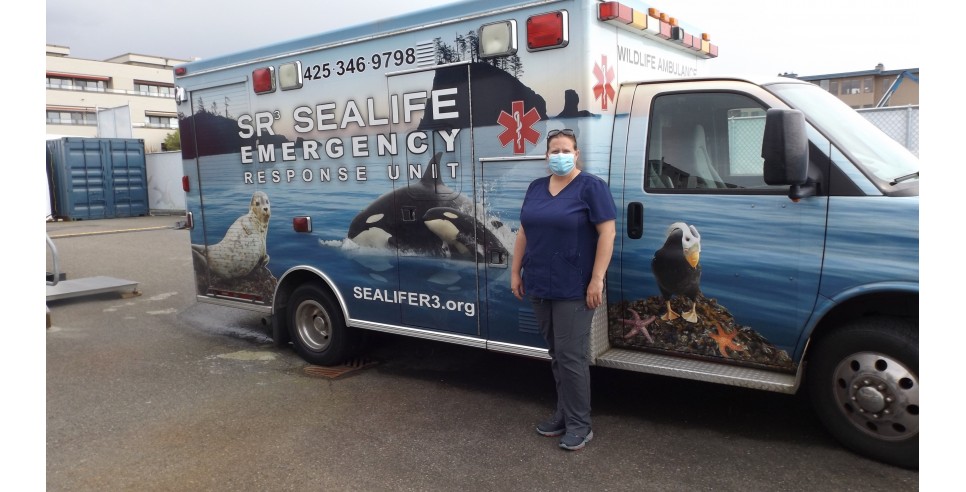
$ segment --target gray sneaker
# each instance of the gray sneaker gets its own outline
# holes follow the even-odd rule
[[[581,449],[593,438],[593,432],[591,429],[586,436],[582,436],[572,433],[567,433],[560,441],[559,446],[563,449],[573,451]]]
[[[563,435],[565,431],[565,425],[563,419],[556,419],[552,418],[540,423],[536,427],[536,432],[544,436],[553,437]]]

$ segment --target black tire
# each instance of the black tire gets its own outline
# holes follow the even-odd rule
[[[316,285],[307,284],[298,287],[293,293],[287,308],[289,335],[296,351],[305,361],[317,365],[337,365],[349,358],[356,347],[357,331],[347,327],[341,310],[329,294]]]
[[[897,318],[865,318],[854,321],[818,339],[810,351],[806,381],[810,397],[816,412],[832,435],[846,447],[860,454],[892,465],[913,469],[919,467],[919,432],[918,333],[913,324]]]

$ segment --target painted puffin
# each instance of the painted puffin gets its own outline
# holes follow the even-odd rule
[[[697,297],[700,293],[700,283],[701,267],[699,263],[700,249],[700,235],[695,227],[682,222],[675,222],[668,228],[664,245],[655,252],[651,265],[654,276],[667,307],[667,312],[662,316],[661,320],[672,320],[682,316],[686,321],[693,323],[697,322],[696,303]],[[672,310],[670,299],[675,295],[691,298],[692,306],[690,311],[679,315]]]

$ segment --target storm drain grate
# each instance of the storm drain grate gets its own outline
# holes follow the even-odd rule
[[[374,360],[363,358],[354,358],[341,365],[333,366],[326,366],[308,365],[303,370],[306,375],[314,377],[322,377],[330,379],[336,379],[357,371],[371,367],[379,363]]]

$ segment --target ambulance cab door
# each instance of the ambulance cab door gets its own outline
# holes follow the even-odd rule
[[[828,196],[817,195],[794,201],[788,198],[789,186],[770,186],[764,182],[761,152],[767,108],[786,106],[758,86],[740,82],[681,81],[667,84],[643,84],[636,86],[628,124],[625,159],[614,165],[623,167],[623,175],[611,181],[622,186],[615,260],[609,275],[609,341],[612,346],[793,372],[795,348],[816,301],[820,277]],[[822,161],[809,163],[817,181],[823,180]]]
[[[397,152],[392,155],[389,173],[395,198],[394,209],[397,235],[389,241],[396,251],[398,262],[397,295],[403,325],[476,337],[480,333],[477,261],[481,254],[477,247],[475,220],[477,211],[474,198],[471,133],[469,114],[469,78],[466,64],[435,69],[429,69],[388,76],[388,95],[399,112],[390,124],[392,134],[396,135]]]

